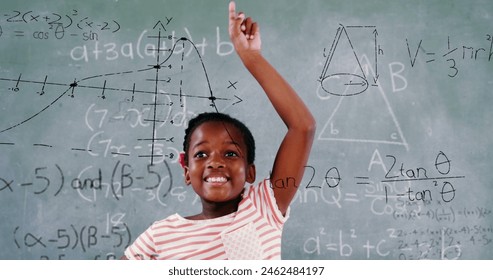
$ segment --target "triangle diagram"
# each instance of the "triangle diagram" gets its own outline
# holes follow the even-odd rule
[[[318,140],[347,142],[370,143],[388,144],[404,146],[408,151],[408,146],[392,108],[380,83],[378,81],[367,88],[364,94],[343,94],[335,97],[337,102],[330,115],[318,136]],[[361,59],[355,58],[358,62],[356,66],[353,64],[352,74],[358,75],[361,70],[363,76],[376,76],[366,55],[362,55]],[[353,85],[345,85],[346,88],[341,87],[339,92],[344,93],[352,92],[349,88]]]

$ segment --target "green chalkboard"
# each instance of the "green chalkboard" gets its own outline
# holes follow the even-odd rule
[[[251,129],[257,141],[257,179],[268,176],[274,154],[284,132],[283,126],[253,78],[249,75],[233,51],[227,32],[227,1],[11,1],[0,5],[0,158],[1,259],[118,259],[126,248],[150,223],[177,212],[185,216],[199,212],[200,201],[183,179],[183,172],[177,161],[188,120],[198,112],[218,110],[243,120]],[[493,32],[491,28],[493,5],[492,1],[237,1],[237,7],[255,18],[261,26],[263,53],[308,104],[317,121],[316,138],[303,181],[294,200],[283,236],[282,259],[493,259],[492,180],[492,138]]]

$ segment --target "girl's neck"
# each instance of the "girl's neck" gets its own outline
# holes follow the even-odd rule
[[[237,199],[225,202],[214,202],[202,201],[202,212],[198,214],[193,216],[187,217],[187,219],[195,220],[199,220],[212,219],[222,217],[228,215],[237,211],[240,202],[242,198],[241,194]]]

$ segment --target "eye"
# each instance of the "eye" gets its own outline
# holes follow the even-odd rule
[[[194,154],[195,159],[196,158],[202,158],[207,157],[207,154],[205,152],[201,151],[200,151]]]
[[[238,157],[238,154],[236,152],[232,151],[227,151],[229,152],[226,152],[225,156],[228,157]]]

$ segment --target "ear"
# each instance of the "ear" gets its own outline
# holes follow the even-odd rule
[[[256,169],[255,164],[249,164],[247,168],[246,181],[251,184],[255,182],[256,174]]]
[[[186,184],[186,185],[190,185],[191,183],[190,173],[189,170],[188,166],[183,166],[184,170],[184,180]]]
[[[185,168],[186,164],[185,163],[185,154],[184,152],[180,152],[179,155],[178,161],[182,168]]]

